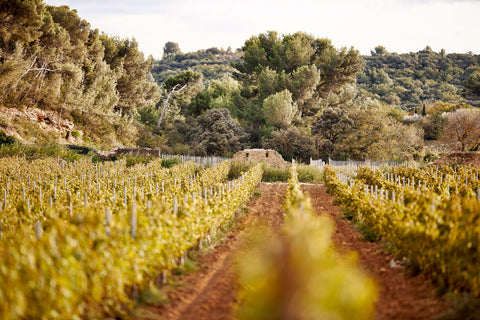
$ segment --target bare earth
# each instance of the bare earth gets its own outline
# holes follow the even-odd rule
[[[240,218],[234,230],[223,243],[213,247],[209,254],[198,255],[199,270],[175,277],[174,285],[164,289],[168,297],[168,302],[139,308],[136,313],[136,319],[149,320],[159,319],[168,320],[234,319],[234,308],[237,302],[236,293],[237,284],[232,266],[235,254],[242,246],[242,234],[254,224],[262,223],[271,226],[275,233],[279,230],[283,221],[283,205],[286,188],[286,183],[260,183],[259,188],[261,196],[254,199],[248,204],[248,213]],[[338,248],[343,251],[354,251],[358,253],[361,267],[378,281],[380,292],[374,319],[433,319],[435,315],[446,308],[446,300],[435,297],[435,289],[424,276],[405,276],[403,268],[397,260],[395,268],[391,267],[392,256],[385,253],[379,244],[364,241],[351,223],[344,219],[341,210],[334,204],[334,200],[323,185],[302,184],[303,190],[310,194],[316,214],[327,214],[332,217],[336,225],[334,240]]]

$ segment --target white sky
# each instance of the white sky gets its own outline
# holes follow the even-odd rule
[[[272,30],[285,34],[302,31],[320,38],[330,38],[336,47],[353,46],[363,54],[369,54],[377,45],[382,45],[390,52],[404,53],[421,51],[428,45],[438,52],[443,48],[449,53],[480,53],[480,0],[293,0],[130,0],[45,0],[47,4],[58,6],[67,5],[72,9],[76,9],[80,17],[88,21],[92,26],[112,36],[135,38],[138,42],[140,50],[147,56],[151,54],[157,59],[161,58],[164,44],[168,41],[177,42],[184,53],[213,47],[234,49],[242,47],[245,41],[252,36]]]

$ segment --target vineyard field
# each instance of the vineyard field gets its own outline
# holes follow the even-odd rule
[[[468,292],[475,296],[480,295],[480,271],[478,263],[480,255],[480,230],[479,226],[480,212],[480,185],[478,167],[471,166],[417,168],[387,168],[380,170],[373,170],[366,168],[359,168],[356,177],[346,177],[327,166],[324,173],[325,183],[342,205],[347,213],[368,235],[371,239],[382,240],[396,256],[406,258],[408,270],[414,273],[422,272],[435,282],[441,292],[451,291],[455,293]]]
[[[213,236],[217,229],[232,218],[240,205],[248,199],[261,178],[261,167],[256,166],[235,181],[225,181],[229,168],[228,162],[205,168],[186,163],[167,169],[161,167],[159,161],[127,168],[122,161],[96,164],[83,160],[71,163],[67,163],[52,159],[28,162],[18,158],[0,159],[1,194],[1,229],[0,254],[2,258],[0,270],[0,313],[3,319],[33,318],[64,319],[102,318],[109,316],[127,317],[139,291],[150,284],[163,281],[168,271],[181,263],[187,251]]]

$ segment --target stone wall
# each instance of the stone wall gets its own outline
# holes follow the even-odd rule
[[[129,154],[130,155],[139,156],[137,155],[144,156],[149,156],[160,157],[160,150],[156,149],[153,149],[141,147],[139,148],[119,148],[113,149],[110,153],[110,157],[116,156],[120,156]]]
[[[272,166],[279,167],[285,167],[289,165],[289,162],[285,161],[279,153],[274,150],[270,149],[246,149],[238,152],[234,155],[232,160],[245,161],[264,161]]]

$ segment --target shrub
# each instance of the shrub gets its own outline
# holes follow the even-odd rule
[[[230,168],[227,179],[229,180],[233,180],[239,178],[242,174],[246,172],[252,167],[255,165],[254,162],[248,162],[235,160],[231,162]]]
[[[2,131],[0,131],[0,145],[7,144],[7,145],[15,143],[16,139],[14,137],[6,135],[6,133]]]
[[[181,163],[181,159],[178,157],[174,157],[176,158],[162,159],[161,166],[165,168],[169,168]]]
[[[297,165],[298,178],[300,182],[307,183],[321,183],[322,181],[322,172],[319,167],[307,165],[306,165],[301,164]]]
[[[145,165],[158,158],[154,157],[155,156],[142,156],[136,155],[138,156],[127,155],[126,158],[126,167],[130,167],[135,165],[138,164],[145,164]],[[162,167],[163,165],[163,159],[162,161]]]
[[[288,167],[283,168],[273,167],[268,164],[264,163],[263,164],[263,174],[262,181],[265,182],[284,182],[288,181],[289,173]]]
[[[7,128],[9,123],[8,119],[2,116],[0,116],[0,127],[6,128],[6,126]]]

